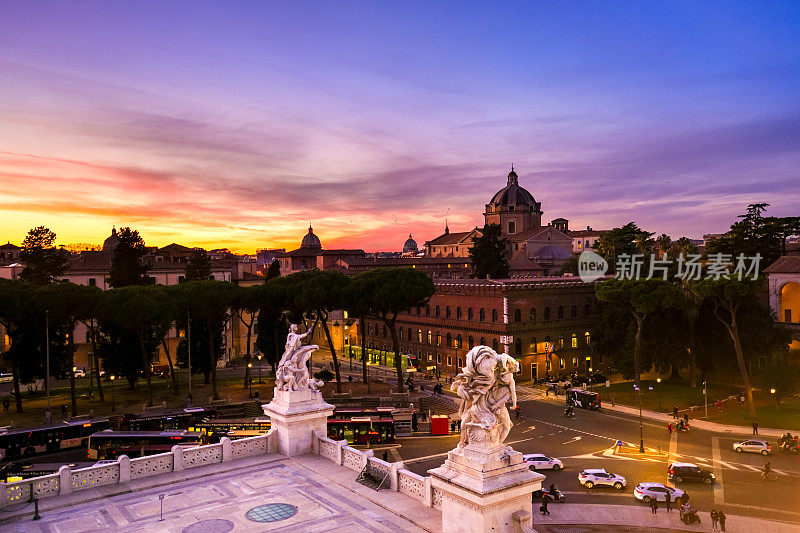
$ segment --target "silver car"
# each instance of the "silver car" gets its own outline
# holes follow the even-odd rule
[[[661,501],[666,501],[667,494],[670,494],[670,498],[672,502],[675,502],[677,498],[682,498],[685,492],[680,489],[667,486],[661,483],[641,483],[634,489],[634,497],[638,500],[648,503],[652,500]]]
[[[741,453],[742,452],[759,453],[766,456],[771,454],[771,446],[762,440],[755,440],[751,439],[746,441],[736,442],[733,445],[733,449],[737,452]]]

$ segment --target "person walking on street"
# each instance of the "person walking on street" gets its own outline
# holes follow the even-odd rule
[[[718,513],[718,518],[721,532],[725,532],[726,530],[726,526],[725,528],[726,521],[726,517],[725,513],[721,510],[719,510]]]
[[[549,494],[545,493],[542,498],[542,504],[540,508],[540,510],[543,516],[545,515],[549,515],[551,514],[549,510],[548,509],[548,504],[551,498]]]
[[[671,512],[672,509],[671,504],[671,496],[669,492],[667,492],[665,501],[666,507],[667,512]]]
[[[677,420],[678,418],[678,410],[677,406],[674,406],[673,409],[673,418]]]
[[[751,434],[755,435],[758,435],[758,425],[757,421],[753,421],[752,425],[753,433]]]
[[[716,510],[712,509],[710,513],[710,517],[712,522],[712,530],[716,531],[717,527],[718,518],[718,514]]]
[[[669,423],[668,425],[668,429],[670,436],[672,435],[673,431],[673,427],[672,423]]]
[[[655,498],[651,500],[650,507],[651,507],[652,515],[655,516],[657,515],[658,505],[658,504]]]
[[[686,425],[688,425],[689,420],[688,413],[684,413],[683,418],[685,426]]]
[[[720,400],[717,400],[716,405],[718,409],[719,412],[722,412],[722,405]]]

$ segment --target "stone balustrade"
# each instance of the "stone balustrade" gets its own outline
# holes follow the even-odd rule
[[[131,459],[123,455],[116,462],[75,470],[63,465],[58,473],[10,483],[0,483],[0,507],[27,501],[31,498],[31,489],[35,498],[42,498],[79,491],[105,485],[120,484],[135,480],[206,465],[266,454],[275,448],[269,441],[275,438],[274,429],[265,434],[232,441],[226,437],[218,444],[190,447],[174,446],[171,452]],[[352,449],[351,456],[361,461],[361,456],[352,455],[353,452],[362,453]]]
[[[372,474],[389,475],[390,489],[407,495],[419,501],[428,507],[441,508],[441,493],[431,487],[431,476],[421,476],[404,468],[402,462],[390,463],[375,457],[372,450],[363,451],[350,447],[346,441],[335,441],[315,431],[314,436],[313,452],[324,457],[338,464],[359,472],[367,465]]]

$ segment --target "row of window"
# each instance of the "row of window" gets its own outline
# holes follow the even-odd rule
[[[528,322],[535,322],[537,318],[537,308],[531,307],[528,312]],[[522,321],[523,313],[522,309],[516,308],[513,314],[513,321],[518,323]],[[478,314],[478,321],[483,322],[487,321],[487,316],[485,308],[480,308]],[[559,306],[556,310],[556,319],[563,319],[565,315],[565,310],[564,306]],[[543,308],[543,320],[551,320],[551,308],[548,306]],[[578,306],[573,304],[570,308],[570,318],[578,318]],[[491,309],[491,322],[498,323],[499,317],[497,309]],[[433,310],[435,317],[442,317],[442,307],[437,304]],[[444,318],[452,318],[451,306],[444,306]],[[462,308],[458,305],[455,309],[455,317],[458,321],[462,319]],[[592,312],[591,305],[587,303],[584,308],[584,316],[590,316]],[[467,308],[467,320],[474,320],[474,313],[473,308]],[[429,317],[432,311],[430,306],[424,307],[424,316]],[[422,316],[423,312],[423,307],[416,307],[416,316]]]

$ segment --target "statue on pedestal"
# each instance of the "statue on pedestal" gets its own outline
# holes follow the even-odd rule
[[[313,379],[310,375],[306,364],[312,353],[319,349],[318,345],[302,345],[302,339],[313,332],[314,326],[303,334],[297,334],[297,324],[290,324],[285,347],[285,351],[279,363],[276,373],[275,388],[279,391],[295,391],[309,389],[314,392],[318,392],[318,388],[322,386],[324,382]]]
[[[467,353],[466,365],[456,377],[451,387],[463,400],[459,411],[462,421],[461,425],[462,431],[458,449],[471,445],[489,448],[500,446],[508,435],[512,425],[508,410],[505,404],[510,398],[514,409],[517,403],[514,376],[514,372],[519,371],[519,363],[506,353],[499,354],[487,346],[476,346]]]

